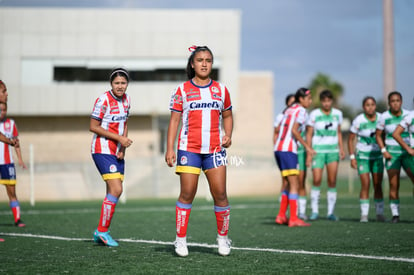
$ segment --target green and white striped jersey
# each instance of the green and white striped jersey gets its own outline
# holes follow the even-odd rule
[[[408,129],[408,130],[410,137],[410,144],[411,148],[414,148],[414,111],[412,111],[407,115],[406,115],[400,123],[400,124],[404,129]]]
[[[402,113],[399,117],[392,115],[390,111],[386,111],[382,113],[377,123],[377,129],[385,131],[385,143],[387,150],[391,153],[401,154],[403,151],[402,147],[398,143],[392,136],[393,133],[396,128],[401,122],[405,116],[409,115],[409,111],[405,109],[402,109]],[[409,145],[409,133],[407,127],[401,135],[404,141]]]
[[[334,107],[328,115],[324,114],[320,108],[314,110],[310,113],[307,125],[313,127],[312,148],[318,153],[332,153],[339,152],[338,137],[338,128],[341,124],[343,119],[342,112]]]
[[[376,113],[376,117],[374,121],[369,120],[364,113],[357,115],[353,121],[351,127],[349,131],[357,135],[357,141],[356,148],[357,158],[364,159],[373,159],[382,158],[382,156],[379,145],[377,144],[375,136],[377,122],[381,114]]]

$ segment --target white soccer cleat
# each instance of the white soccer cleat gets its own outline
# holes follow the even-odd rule
[[[186,237],[180,238],[182,237],[176,237],[176,239],[174,243],[175,249],[176,254],[181,257],[185,257],[188,256],[188,250],[187,246]]]
[[[361,215],[360,222],[364,223],[368,222],[368,216],[366,215]]]
[[[230,254],[231,248],[231,240],[226,236],[222,236],[218,235],[217,239],[218,245],[218,251],[219,255],[223,256],[227,256]]]

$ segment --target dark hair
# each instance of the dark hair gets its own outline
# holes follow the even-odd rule
[[[362,102],[362,108],[368,100],[373,100],[376,105],[376,101],[374,97],[370,96],[366,96],[366,98],[365,96]]]
[[[288,106],[288,104],[291,98],[295,98],[295,94],[288,94],[285,99],[285,105]]]
[[[307,88],[302,87],[298,89],[295,94],[295,102],[299,103],[299,98],[303,98],[307,96],[309,93],[310,95],[310,90]]]
[[[389,93],[388,96],[388,103],[393,95],[398,95],[402,101],[402,96],[400,92],[396,91],[393,91]]]
[[[331,91],[326,89],[327,90],[323,90],[320,94],[319,97],[320,101],[325,100],[323,99],[328,98],[332,100],[333,100],[333,95]]]
[[[110,83],[118,76],[126,78],[127,82],[131,81],[130,80],[129,73],[126,69],[122,68],[117,68],[113,70],[112,71],[110,75]]]
[[[192,52],[189,57],[188,60],[186,71],[188,79],[192,79],[195,75],[195,72],[193,67],[192,66],[194,59],[195,54],[201,51],[207,51],[211,54],[212,58],[213,61],[214,59],[213,54],[211,50],[206,46],[197,46]]]

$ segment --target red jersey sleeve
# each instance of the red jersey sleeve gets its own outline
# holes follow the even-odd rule
[[[100,121],[102,120],[105,114],[108,107],[107,101],[101,96],[95,102],[94,107],[92,112],[91,117]]]
[[[182,112],[183,110],[183,100],[182,91],[180,87],[178,87],[172,94],[170,102],[170,110],[173,111],[178,112]]]
[[[232,108],[232,106],[229,92],[228,91],[227,87],[225,87],[225,91],[224,104],[224,110],[231,110]]]
[[[18,136],[18,132],[16,124],[17,123],[13,123],[12,135],[13,137],[17,137]]]

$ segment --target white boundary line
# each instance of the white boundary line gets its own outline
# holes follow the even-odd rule
[[[48,210],[44,209],[40,210],[30,209],[21,211],[21,215],[25,215],[58,214],[76,214],[93,213],[97,213],[101,211],[100,207],[96,207],[92,208],[75,209],[55,210]],[[168,212],[175,212],[175,207],[173,204],[172,206],[152,207],[135,207],[131,208],[127,207],[118,207],[116,211],[125,213],[132,212],[155,212],[159,211]],[[231,205],[231,209],[273,209],[279,207],[276,202],[275,204],[263,204],[249,205],[239,204]],[[213,206],[195,206],[192,210],[199,211],[212,211],[214,210]],[[342,208],[359,209],[359,205],[355,204],[356,205],[344,205],[340,207]],[[7,215],[11,215],[11,210],[4,210],[0,212],[0,216]],[[321,209],[327,208],[325,206],[321,205],[320,208]],[[412,208],[407,205],[403,208]]]
[[[361,259],[380,260],[411,263],[414,263],[414,258],[389,257],[385,256],[379,256],[365,255],[353,254],[333,253],[312,251],[300,250],[287,250],[267,248],[252,248],[232,247],[233,250],[252,251],[260,252],[281,253],[312,255],[324,256],[339,257],[356,258]],[[71,241],[89,241],[93,239],[79,238],[71,238],[58,236],[40,235],[29,234],[15,233],[6,233],[0,232],[0,236],[26,237],[46,239],[56,240]],[[120,239],[117,240],[121,242],[137,243],[154,244],[169,245],[173,245],[173,242],[169,242],[152,240],[121,239]],[[217,248],[217,245],[214,245],[202,243],[187,243],[188,246],[208,248]]]
[[[96,207],[92,208],[88,208],[57,210],[48,210],[44,209],[40,210],[30,209],[21,211],[21,215],[39,215],[43,214],[47,215],[56,214],[76,214],[93,213],[97,213],[101,211],[100,207]],[[125,213],[134,212],[155,212],[159,211],[168,212],[175,212],[175,206],[147,207],[118,207],[116,211]],[[254,204],[256,205],[239,204],[231,205],[231,209],[272,209],[280,207],[276,202],[273,204]],[[213,206],[197,206],[193,207],[193,210],[198,211],[213,211]],[[341,208],[354,209],[359,209],[359,204],[347,204],[345,205],[341,205]],[[0,210],[0,216],[6,216],[11,215],[11,210]],[[414,205],[404,205],[404,209],[410,209],[414,208]],[[320,205],[320,209],[325,209],[327,205]]]

